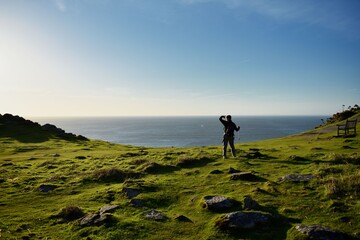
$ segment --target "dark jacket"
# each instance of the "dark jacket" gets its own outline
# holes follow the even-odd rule
[[[221,116],[219,119],[220,121],[224,126],[224,134],[230,136],[234,136],[234,131],[239,131],[240,127],[239,126],[237,127],[235,123],[231,121],[232,120],[227,121],[223,119],[225,117]]]

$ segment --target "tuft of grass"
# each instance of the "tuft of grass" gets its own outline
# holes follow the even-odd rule
[[[102,182],[124,182],[126,179],[131,178],[136,178],[140,176],[140,174],[126,171],[122,170],[119,169],[114,167],[115,168],[110,168],[95,170],[92,174],[91,178],[90,179]]]
[[[82,209],[77,206],[73,205],[69,206],[68,206],[62,209],[61,210],[56,216],[57,217],[61,218],[65,221],[72,221],[80,218],[84,216],[85,214]]]

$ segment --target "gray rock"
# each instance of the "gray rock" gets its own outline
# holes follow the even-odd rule
[[[113,212],[121,206],[118,205],[105,205],[107,206],[103,206],[100,210],[100,215],[104,214],[105,213],[109,213]]]
[[[55,189],[56,188],[58,187],[54,185],[52,185],[43,184],[39,186],[38,190],[41,192],[49,192]]]
[[[239,173],[242,171],[238,170],[234,169],[235,168],[230,167],[228,173],[230,174]]]
[[[207,196],[205,197],[204,198],[205,202],[203,206],[203,207],[213,211],[224,211],[229,209],[233,207],[234,205],[232,200],[227,197],[223,196]]]
[[[278,179],[278,181],[285,181],[300,182],[309,181],[315,178],[315,176],[311,174],[291,174],[284,176]]]
[[[269,222],[272,218],[273,217],[269,214],[258,212],[232,212],[234,213],[227,214],[222,217],[222,219],[217,222],[217,225],[221,228],[233,228],[250,229],[255,227],[260,224],[265,224]]]
[[[144,204],[141,200],[137,199],[131,199],[130,204],[131,204],[136,207],[143,207],[144,205]]]
[[[80,225],[92,225],[95,221],[96,219],[100,218],[100,214],[96,213],[96,214],[87,215],[84,217],[80,219]]]
[[[209,173],[211,174],[221,174],[224,172],[220,170],[214,170]]]
[[[232,175],[231,173],[230,180],[249,180],[247,181],[255,180],[256,178],[256,177],[253,173],[249,172],[242,172],[238,173],[234,173]]]
[[[257,201],[253,200],[250,196],[245,196],[244,201],[244,209],[255,210],[261,209],[260,208],[261,206],[260,205]]]
[[[192,224],[192,221],[187,217],[183,215],[180,215],[176,217],[175,220],[182,222],[191,222]]]
[[[98,226],[106,223],[112,220],[112,214],[106,213],[102,214],[96,213],[97,214],[93,214],[87,215],[81,219],[80,220],[80,225],[84,226],[87,225],[96,225]]]
[[[160,212],[156,210],[152,210],[144,212],[143,211],[143,215],[145,216],[145,218],[149,220],[162,221],[166,220],[168,218],[165,215]]]
[[[303,234],[308,236],[310,238],[308,239],[321,240],[344,240],[349,238],[347,234],[340,232],[335,231],[327,227],[322,226],[318,225],[305,225],[302,224],[295,226],[295,230],[296,230]]]
[[[122,192],[125,193],[126,196],[131,199],[134,198],[140,194],[141,194],[141,191],[136,189],[130,188],[123,188]]]

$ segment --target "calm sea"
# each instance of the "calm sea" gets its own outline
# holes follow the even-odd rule
[[[207,146],[220,145],[222,141],[223,129],[222,125],[219,121],[217,116],[203,116],[199,117],[97,117],[55,118],[32,118],[31,120],[35,121],[41,124],[49,123],[53,124],[67,132],[85,136],[92,139],[99,139],[111,142],[139,146],[164,147],[170,147]],[[278,116],[274,117],[266,116],[233,116],[233,120],[236,124],[241,126],[240,132],[236,134],[236,142],[249,142],[280,137],[300,133],[304,131],[312,129],[322,123],[320,119],[326,119],[326,116]]]

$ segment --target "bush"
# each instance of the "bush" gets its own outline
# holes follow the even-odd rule
[[[84,216],[85,215],[84,213],[79,207],[75,206],[69,206],[64,208],[63,208],[57,216],[58,217],[59,217],[66,221],[72,221],[80,218]]]

